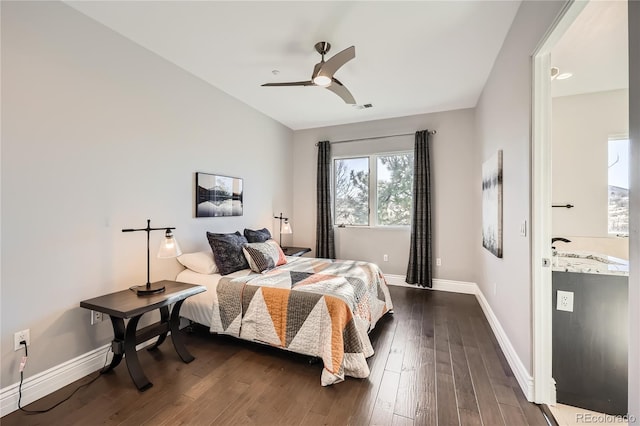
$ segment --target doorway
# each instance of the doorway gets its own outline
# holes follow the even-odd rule
[[[611,219],[608,215],[607,171],[610,164],[607,158],[608,141],[624,139],[628,131],[628,64],[626,2],[573,2],[568,5],[554,29],[534,56],[533,181],[532,265],[534,288],[534,351],[535,401],[552,405],[557,401],[572,401],[595,411],[626,414],[626,358],[627,354],[626,329],[628,322],[626,315],[628,276],[628,238],[621,232],[611,234]],[[624,404],[599,404],[595,395],[579,395],[584,389],[591,390],[599,386],[591,381],[594,371],[602,372],[602,382],[617,380],[620,389],[606,391]],[[599,330],[591,331],[591,336],[599,333],[605,340],[598,341],[596,347],[576,347],[585,341],[584,328],[605,326],[622,333],[614,337]],[[595,264],[594,258],[608,261],[610,256],[623,261],[617,267],[623,270],[626,250],[626,280],[623,271],[613,278],[619,282],[609,285],[611,263]],[[618,364],[614,366],[600,364],[587,372],[579,372],[578,365],[589,365],[588,354],[601,358],[617,358]],[[594,321],[593,307],[601,308],[603,321]],[[579,258],[584,253],[601,254],[592,259]],[[590,108],[596,112],[592,118],[584,118]],[[617,343],[617,355],[606,354]],[[556,242],[554,251],[550,242],[554,238],[565,238]],[[580,56],[586,45],[590,54]],[[611,124],[620,117],[626,123]],[[560,286],[567,292],[558,297]],[[590,285],[596,293],[584,291]],[[569,122],[577,119],[578,123],[572,127]],[[603,302],[610,295],[614,300]],[[625,336],[622,348],[620,336]],[[606,105],[606,99],[615,101]],[[606,71],[598,74],[600,67]],[[615,379],[616,371],[621,378]]]

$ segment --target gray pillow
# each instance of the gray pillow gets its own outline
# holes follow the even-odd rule
[[[243,252],[242,247],[248,243],[247,239],[238,232],[227,234],[219,234],[207,232],[207,238],[211,247],[216,265],[221,275],[225,275],[240,270],[249,268],[249,266]]]
[[[266,241],[272,238],[269,229],[265,228],[259,230],[255,230],[244,228],[244,235],[249,243],[261,243]]]

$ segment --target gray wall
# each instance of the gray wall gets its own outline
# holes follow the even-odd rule
[[[630,323],[629,352],[629,414],[635,416],[636,420],[640,418],[640,312],[638,308],[640,304],[640,24],[640,1],[629,1],[628,4],[630,64],[629,77],[630,96],[629,105],[631,148],[630,187],[630,208],[632,213],[630,217],[630,265],[629,288],[629,319]]]
[[[574,204],[572,209],[556,208],[552,210],[552,219],[553,235],[568,236],[608,237],[608,137],[628,134],[628,89],[616,90],[553,98],[552,110],[552,178],[553,204]]]
[[[461,110],[305,130],[294,132],[294,244],[315,248],[316,204],[316,163],[317,155],[316,142],[323,140],[335,141],[349,139],[408,133],[423,129],[433,129],[438,132],[433,138],[432,153],[434,256],[442,258],[442,266],[434,268],[434,277],[453,280],[475,282],[477,273],[474,245],[479,233],[479,225],[477,200],[470,196],[479,184],[479,171],[474,169],[473,129],[474,123],[473,109]],[[336,228],[336,248],[338,257],[371,261],[379,264],[385,273],[406,275],[410,237],[409,229],[352,228]],[[353,145],[374,144],[384,151],[386,145],[392,152],[400,146],[413,147],[413,135],[375,141],[333,145],[332,150],[342,153],[355,149]],[[389,254],[389,262],[383,262],[383,254]]]
[[[525,219],[530,224],[530,194],[531,182],[530,155],[531,93],[532,71],[531,55],[565,3],[560,1],[527,2],[522,3],[507,36],[476,108],[478,157],[474,167],[480,171],[483,162],[499,149],[503,149],[503,258],[499,259],[483,248],[479,236],[473,243],[478,260],[479,272],[478,284],[525,367],[532,373],[532,300],[529,234],[525,237],[520,236],[520,225]],[[479,204],[482,192],[478,186],[474,194]]]
[[[78,307],[81,300],[146,282],[145,233],[123,234],[121,228],[145,226],[147,217],[157,226],[176,226],[175,233],[185,252],[208,248],[205,230],[224,232],[250,227],[275,227],[272,212],[291,210],[292,131],[63,4],[56,2],[2,2],[2,160],[1,357],[2,387],[18,382],[18,361],[22,353],[13,351],[13,332],[27,328],[31,330],[30,360],[25,373],[29,377],[111,341],[111,329],[108,321],[89,327],[89,312]],[[245,203],[243,217],[194,219],[194,175],[195,171],[220,173],[244,178]],[[180,269],[176,261],[152,258],[151,280],[172,279]],[[162,232],[151,234],[152,248],[158,247]]]

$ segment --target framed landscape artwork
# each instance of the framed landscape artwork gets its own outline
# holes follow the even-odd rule
[[[196,192],[195,196],[196,204],[196,217],[210,217],[239,216],[243,216],[243,180],[239,178],[203,173],[196,173]]]
[[[502,235],[503,237],[502,226],[503,170],[502,163],[502,150],[499,150],[482,164],[482,233],[483,247],[499,258],[503,257]]]

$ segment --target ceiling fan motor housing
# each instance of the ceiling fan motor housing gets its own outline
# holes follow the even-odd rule
[[[317,43],[316,43],[314,47],[315,47],[316,51],[322,55],[323,57],[323,63],[324,61],[324,55],[330,50],[331,46],[331,44],[327,42],[322,41]]]

